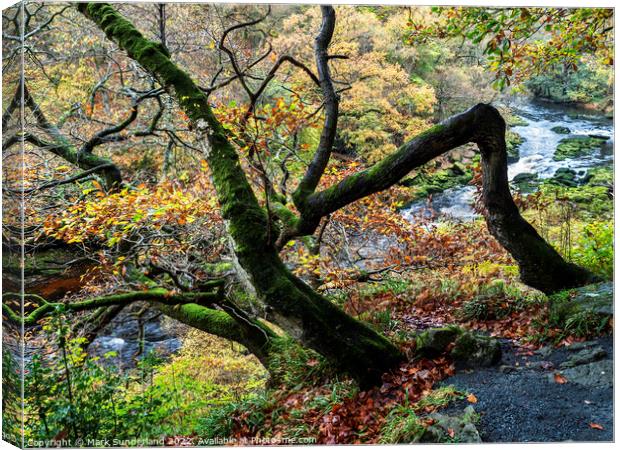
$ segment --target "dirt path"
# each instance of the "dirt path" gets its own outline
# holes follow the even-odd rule
[[[452,384],[460,390],[474,393],[478,400],[474,407],[481,417],[478,427],[482,440],[486,442],[547,442],[570,441],[613,441],[613,338],[610,336],[560,349],[542,349],[534,354],[522,354],[508,343],[504,343],[502,362],[496,367],[471,371],[460,371],[454,376],[444,380],[443,384]],[[466,406],[464,402],[449,409],[461,410]],[[590,424],[602,425],[602,430],[594,428]]]

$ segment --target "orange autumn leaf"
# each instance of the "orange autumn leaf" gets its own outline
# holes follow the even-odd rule
[[[477,397],[472,393],[470,393],[467,397],[467,401],[471,403],[477,403],[478,401]]]
[[[590,427],[594,429],[600,430],[604,430],[604,428],[602,425],[593,422],[589,424]]]
[[[559,373],[555,373],[554,376],[554,381],[559,384],[565,384],[567,381],[567,379]]]

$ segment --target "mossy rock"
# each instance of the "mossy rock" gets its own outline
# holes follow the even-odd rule
[[[568,127],[562,126],[554,126],[556,127],[552,127],[551,130],[552,131],[558,134],[570,134],[571,132],[571,131]]]
[[[513,178],[511,182],[518,191],[522,193],[529,193],[534,191],[538,186],[540,182],[537,174],[524,172],[518,174]]]
[[[613,302],[613,282],[604,282],[602,283],[588,285],[575,290],[576,295],[571,299],[577,308],[583,311],[591,311],[597,314],[612,316],[614,311]]]
[[[506,135],[506,140],[507,160],[508,164],[515,163],[520,159],[520,155],[519,148],[523,143],[525,139],[517,133],[512,131],[508,131]]]
[[[509,127],[522,126],[528,126],[529,122],[523,118],[515,115],[510,114],[506,116],[506,122]]]
[[[613,298],[613,282],[603,282],[585,286],[580,288],[559,292],[549,297],[550,324],[556,327],[562,328],[568,333],[580,336],[587,336],[600,334],[607,326],[614,313]]]
[[[574,136],[576,137],[565,138],[561,140],[554,154],[553,159],[557,161],[584,156],[592,153],[597,150],[600,150],[607,139],[604,139],[600,137],[582,136]]]
[[[599,220],[603,217],[609,217],[613,211],[613,171],[612,167],[598,167],[589,169],[586,173],[578,179],[578,186],[571,186],[557,182],[552,178],[546,179],[541,183],[540,188],[545,195],[555,196],[559,194],[579,206],[579,215],[589,220],[594,219]],[[560,193],[557,189],[561,189]]]
[[[423,332],[416,337],[416,350],[421,354],[428,357],[434,357],[446,351],[447,347],[457,339],[457,337],[464,332],[459,327],[451,325],[449,326],[438,328],[432,328]]]
[[[559,168],[555,173],[552,178],[551,182],[557,184],[570,187],[575,187],[579,185],[579,181],[577,177],[577,173],[573,170],[568,168]]]
[[[473,173],[470,168],[460,163],[456,162],[450,167],[431,173],[419,173],[414,177],[403,180],[400,184],[404,186],[411,187],[415,190],[412,200],[416,200],[425,198],[432,194],[439,193],[454,187],[465,185],[471,181],[473,177]]]
[[[461,334],[456,340],[450,355],[454,359],[457,366],[474,368],[477,367],[489,367],[498,363],[501,359],[501,347],[499,343],[496,339],[469,332]]]
[[[479,417],[472,406],[470,405],[463,410],[463,415],[455,416],[437,413],[430,414],[428,417],[433,420],[433,424],[426,428],[419,441],[425,443],[457,442],[460,443],[482,443],[480,435],[476,427]]]

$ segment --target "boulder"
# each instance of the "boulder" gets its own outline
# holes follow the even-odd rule
[[[556,127],[552,127],[551,130],[552,131],[558,134],[570,134],[571,132],[571,131],[568,127],[562,126],[554,126]]]
[[[531,192],[535,189],[539,182],[537,173],[530,173],[524,172],[518,174],[512,179],[512,183],[520,192],[525,193]]]
[[[604,282],[602,283],[592,284],[576,289],[576,293],[571,302],[578,311],[588,311],[602,315],[613,316],[614,311],[613,304],[613,282]]]
[[[457,366],[462,367],[474,368],[479,367],[489,367],[498,363],[501,359],[501,346],[497,340],[483,335],[463,330],[455,326],[448,326],[446,327],[429,329],[418,335],[416,339],[416,347],[418,352],[422,355],[428,357],[434,357],[447,351],[449,346],[453,343],[454,345],[449,354],[454,360]]]
[[[613,361],[610,359],[604,359],[602,360],[562,370],[560,373],[566,378],[568,382],[574,383],[589,387],[609,388],[613,386]],[[553,378],[553,374],[550,374],[549,382],[554,382]]]
[[[456,339],[454,347],[450,354],[458,366],[473,368],[482,367],[490,367],[500,362],[502,353],[500,343],[494,338],[468,332],[464,332]]]
[[[416,341],[416,347],[417,351],[426,356],[433,357],[444,352],[450,344],[454,342],[463,331],[455,326],[446,326],[448,327],[432,328],[427,330],[417,336]]]
[[[433,443],[448,442],[471,443],[482,443],[480,435],[476,427],[478,416],[471,404],[465,408],[462,415],[454,416],[437,413],[430,414],[429,417],[434,422],[425,431],[421,437],[420,442]]]

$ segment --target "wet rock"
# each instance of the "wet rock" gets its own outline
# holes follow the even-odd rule
[[[538,175],[534,173],[530,173],[524,172],[516,175],[512,180],[512,184],[516,187],[519,192],[526,193],[532,192],[537,186],[539,181],[538,179]]]
[[[144,305],[140,303],[134,303],[126,308],[111,322],[103,329],[89,347],[89,355],[101,357],[110,352],[116,352],[115,357],[105,359],[106,363],[124,369],[130,369],[134,367],[139,359],[152,352],[165,359],[179,350],[183,344],[181,338],[186,330],[185,326],[178,322],[164,316],[158,310],[150,309],[140,313]],[[140,314],[142,321],[137,319]]]
[[[482,443],[480,435],[476,427],[478,416],[471,405],[465,408],[462,415],[458,416],[454,416],[437,413],[430,414],[429,418],[435,422],[428,427],[422,436],[420,442],[432,443],[447,442],[474,443]]]
[[[451,352],[451,355],[457,365],[471,368],[484,367],[489,367],[498,363],[501,359],[501,348],[500,343],[496,339],[472,333],[467,332],[462,334],[456,339],[454,347]]]
[[[606,141],[610,139],[610,137],[605,135],[595,134],[588,134],[588,136],[592,138],[599,139]]]
[[[577,174],[574,170],[567,168],[559,168],[557,170],[552,178],[551,183],[557,184],[569,187],[576,187],[580,184],[578,179]]]
[[[571,132],[571,131],[568,127],[562,126],[554,126],[556,127],[552,127],[551,130],[552,131],[558,134],[570,134]]]
[[[525,140],[522,136],[517,133],[512,131],[508,131],[506,135],[506,141],[507,159],[508,165],[517,162],[520,158],[520,153],[519,149]]]
[[[465,185],[470,182],[473,177],[473,173],[471,169],[457,162],[446,168],[430,173],[421,172],[413,177],[402,180],[399,184],[408,187],[412,187],[416,190],[413,194],[413,199],[418,199],[425,198],[432,194],[436,194],[455,187]]]
[[[586,348],[573,355],[566,361],[559,366],[562,368],[568,368],[586,364],[597,361],[606,357],[608,353],[601,347],[600,346],[593,348]]]
[[[599,137],[581,136],[571,137],[562,139],[557,147],[553,157],[554,161],[559,161],[567,159],[571,159],[587,155],[601,149],[606,140]]]
[[[560,372],[570,382],[579,384],[584,386],[591,387],[611,388],[613,385],[613,361],[609,359],[606,359],[566,369]]]

